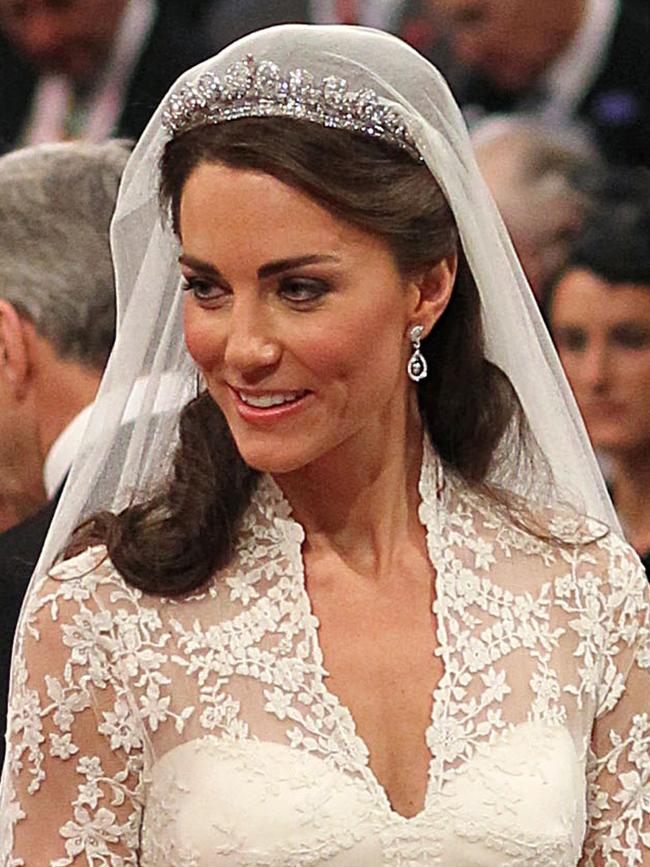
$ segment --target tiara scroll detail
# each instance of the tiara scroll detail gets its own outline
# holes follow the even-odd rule
[[[185,85],[170,95],[162,115],[162,125],[172,136],[196,127],[247,117],[282,116],[305,119],[329,127],[351,130],[386,141],[406,151],[419,162],[423,159],[401,115],[377,95],[373,89],[350,90],[345,79],[329,76],[318,83],[310,72],[299,67],[283,74],[278,65],[269,61],[256,62],[250,55],[228,67],[222,78],[211,72],[203,73],[194,83]]]

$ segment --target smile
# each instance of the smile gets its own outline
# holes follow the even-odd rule
[[[261,409],[265,409],[295,402],[306,395],[306,391],[286,393],[258,394],[256,395],[237,391],[238,396],[243,403],[250,406]]]

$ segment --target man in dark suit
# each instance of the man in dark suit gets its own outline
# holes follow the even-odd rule
[[[212,40],[221,47],[249,33],[272,25],[288,23],[343,23],[377,27],[398,35],[430,59],[436,58],[440,45],[440,32],[437,26],[437,16],[427,0],[349,0],[342,2],[335,0],[259,0],[219,0],[212,13],[207,15],[206,26]]]
[[[480,113],[518,111],[532,113],[551,124],[582,124],[608,162],[650,166],[650,4],[645,0],[552,0],[537,4],[526,0],[429,0],[446,21],[455,62],[450,71],[453,88],[470,121]]]
[[[2,602],[0,611],[0,771],[3,763],[5,750],[4,734],[6,726],[6,713],[8,701],[10,661],[15,630],[25,593],[47,534],[57,504],[60,490],[56,496],[50,501],[36,514],[0,535],[0,598]]]
[[[4,734],[11,647],[23,596],[38,558],[65,479],[83,431],[114,338],[115,318],[114,279],[109,243],[109,227],[121,174],[130,151],[123,143],[113,142],[106,144],[71,143],[30,148],[0,157],[0,493],[23,520],[0,535],[0,729]],[[40,489],[44,503],[39,512],[32,506]],[[23,496],[25,486],[33,489],[30,497]],[[4,753],[4,741],[0,745],[0,760]]]
[[[170,86],[180,73],[213,53],[213,45],[205,37],[196,3],[184,5],[170,0],[72,0],[56,4],[48,0],[0,0],[0,152],[24,144],[68,138],[103,139],[111,135],[136,139]]]

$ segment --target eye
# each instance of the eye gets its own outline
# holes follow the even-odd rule
[[[323,297],[329,290],[328,284],[322,280],[313,278],[297,277],[288,277],[280,281],[277,293],[287,300],[297,305],[308,305],[317,301]]]
[[[466,30],[470,30],[479,27],[487,21],[488,13],[485,4],[475,3],[469,3],[455,10],[451,14],[451,20],[456,27]]]
[[[555,341],[558,348],[570,352],[581,352],[585,350],[588,342],[587,334],[581,327],[563,327],[557,328],[555,332]]]
[[[203,278],[193,276],[191,277],[184,277],[181,285],[181,289],[192,294],[198,303],[217,302],[226,297],[228,293],[224,288],[213,282]]]
[[[650,347],[650,331],[646,328],[635,323],[623,323],[614,327],[610,333],[610,339],[619,347],[632,350],[642,350]]]

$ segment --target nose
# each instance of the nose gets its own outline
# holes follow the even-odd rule
[[[484,60],[487,53],[489,53],[489,48],[486,37],[472,28],[467,28],[459,27],[452,32],[452,45],[454,53],[458,60],[470,66],[479,66]]]
[[[230,318],[224,357],[225,366],[236,378],[241,377],[247,382],[256,382],[261,380],[279,364],[282,353],[281,344],[277,334],[272,314],[258,298],[252,300],[241,298],[234,301]]]
[[[62,49],[62,42],[60,29],[54,16],[46,10],[32,12],[21,21],[17,34],[18,41],[27,55],[37,62],[51,58],[54,54]]]
[[[607,390],[609,378],[610,364],[609,353],[606,345],[597,343],[591,343],[586,349],[583,356],[581,367],[581,378],[584,386],[593,394],[602,394]]]

